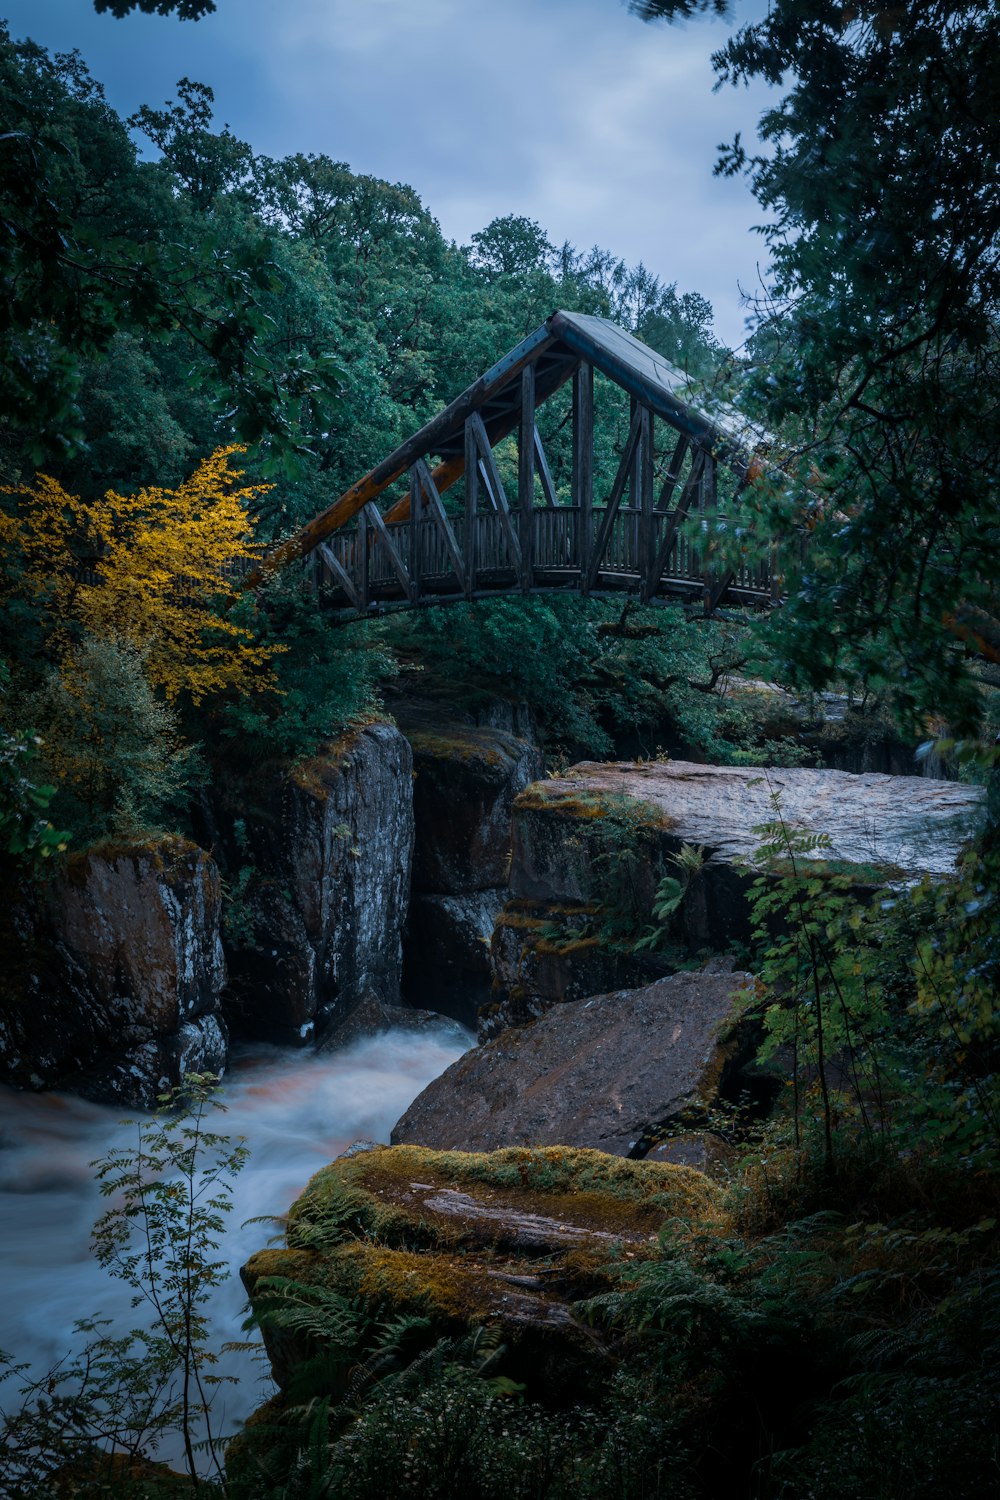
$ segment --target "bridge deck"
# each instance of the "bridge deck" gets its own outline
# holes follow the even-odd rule
[[[510,551],[505,518],[498,512],[479,512],[473,519],[474,580],[469,588],[464,566],[467,549],[467,517],[458,514],[448,517],[451,541],[433,515],[424,512],[416,525],[409,519],[379,526],[363,513],[359,523],[330,537],[317,552],[330,605],[345,612],[363,614],[383,605],[404,604],[461,596],[473,597],[524,592],[642,592],[642,512],[636,507],[619,507],[613,517],[608,542],[593,581],[585,587],[583,561],[589,554],[582,506],[560,506],[532,511],[531,578],[527,588]],[[667,510],[654,516],[654,541],[658,548],[672,524],[676,530],[662,569],[645,597],[700,605],[719,583],[718,576],[705,568],[694,537],[676,525],[677,512]],[[773,603],[771,571],[767,560],[743,566],[731,575],[718,602],[765,608]],[[607,507],[592,507],[592,525],[599,530]],[[455,553],[464,561],[460,571]]]

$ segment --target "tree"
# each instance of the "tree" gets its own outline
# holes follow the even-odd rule
[[[71,674],[74,649],[82,634],[121,641],[141,651],[148,680],[170,701],[183,697],[196,706],[208,695],[271,687],[269,665],[281,647],[258,645],[252,629],[224,609],[229,589],[224,574],[259,556],[246,508],[261,491],[261,485],[239,485],[242,473],[228,464],[239,448],[219,449],[174,491],[152,487],[127,496],[111,491],[87,505],[44,474],[7,495],[8,509],[0,512],[0,534],[8,553],[7,574],[0,587],[13,601],[41,614],[49,651]]]
[[[118,18],[122,18],[137,10],[147,14],[168,15],[176,12],[180,20],[198,20],[216,11],[216,0],[94,0],[95,10],[99,13],[109,13]]]
[[[775,0],[765,17],[742,27],[713,59],[720,80],[736,84],[755,77],[792,86],[759,121],[760,150],[754,152],[738,137],[723,154],[718,171],[746,174],[770,221],[763,231],[772,255],[769,291],[761,303],[746,399],[787,442],[782,474],[756,495],[762,533],[772,528],[804,543],[804,566],[795,566],[796,540],[785,551],[789,597],[774,638],[789,675],[818,688],[843,670],[869,685],[889,684],[906,719],[943,712],[964,732],[978,722],[982,698],[968,668],[964,642],[996,659],[1000,533],[996,488],[1000,451],[997,393],[1000,388],[1000,185],[995,168],[1000,152],[1000,59],[996,47],[996,6],[986,0],[919,0],[903,9],[872,0],[834,8],[818,0]],[[634,7],[646,16],[689,14],[695,7],[652,0]]]
[[[300,417],[319,412],[328,420],[342,373],[327,344],[317,347],[305,339],[276,342],[268,302],[285,289],[273,257],[274,239],[240,195],[252,154],[227,131],[211,133],[211,89],[182,79],[179,103],[136,116],[165,152],[162,162],[139,162],[136,146],[77,53],[53,58],[32,42],[12,42],[6,23],[0,23],[0,432],[0,472],[12,478],[41,465],[50,472],[79,452],[86,439],[79,395],[88,362],[108,352],[116,333],[126,330],[157,344],[182,344],[185,376],[198,383],[201,405],[229,437],[246,442],[265,442],[280,456],[301,447]]]

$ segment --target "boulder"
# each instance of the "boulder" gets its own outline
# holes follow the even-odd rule
[[[469,1026],[475,1027],[478,1010],[490,1000],[492,977],[490,950],[496,924],[510,895],[508,888],[477,890],[463,895],[416,894],[411,900],[405,947],[404,988],[410,1003],[428,1005]]]
[[[395,1146],[359,1150],[340,1158],[313,1178],[289,1214],[286,1248],[259,1252],[241,1270],[279,1386],[287,1391],[301,1362],[316,1350],[316,1343],[281,1322],[292,1282],[301,1301],[333,1291],[381,1323],[405,1313],[425,1318],[424,1345],[483,1326],[493,1327],[505,1349],[503,1371],[544,1401],[563,1405],[587,1393],[614,1366],[613,1334],[600,1334],[587,1319],[583,1302],[615,1283],[618,1268],[656,1252],[658,1231],[666,1219],[712,1224],[722,1221],[718,1189],[703,1175],[682,1166],[626,1161],[594,1151],[512,1149],[484,1155]],[[335,1382],[341,1365],[331,1360],[329,1379]],[[285,1277],[283,1288],[268,1283]]]
[[[949,781],[825,770],[750,768],[660,761],[643,763],[580,763],[562,777],[531,786],[515,803],[511,887],[516,898],[557,903],[593,901],[601,889],[602,874],[594,865],[599,842],[587,834],[612,806],[639,803],[645,823],[658,825],[648,845],[648,871],[637,870],[636,882],[652,886],[667,857],[686,844],[704,849],[704,867],[692,882],[681,916],[688,945],[719,950],[748,937],[747,876],[741,867],[761,842],[753,829],[776,819],[773,797],[779,799],[782,819],[793,829],[829,835],[830,846],[812,856],[855,870],[860,884],[915,882],[924,875],[943,876],[954,871],[958,854],[982,810],[983,790]]]
[[[565,1003],[530,1024],[510,1030],[463,1055],[421,1093],[393,1128],[391,1141],[442,1149],[489,1151],[514,1145],[585,1147],[624,1157],[642,1157],[667,1124],[712,1100],[752,1051],[739,1034],[736,996],[750,981],[748,974],[678,973],[645,987]]]
[[[148,1108],[188,1072],[222,1072],[227,1059],[227,1031],[220,1013],[226,970],[219,934],[221,891],[218,869],[205,851],[181,838],[164,837],[142,842],[105,843],[68,859],[64,870],[18,915],[21,961],[5,975],[0,1037],[6,1075],[23,1086],[67,1089],[88,1097]]]
[[[226,849],[230,888],[239,892],[240,919],[230,921],[227,942],[232,980],[229,1015],[237,1034],[292,1045],[323,1037],[368,995],[389,1006],[399,1003],[403,929],[407,912],[413,843],[412,760],[407,740],[389,723],[372,723],[343,736],[323,753],[290,769],[285,765],[268,765],[227,793],[218,810],[220,836]]]

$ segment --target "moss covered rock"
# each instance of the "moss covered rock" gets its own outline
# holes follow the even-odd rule
[[[428,1338],[461,1334],[478,1327],[494,1327],[507,1347],[507,1371],[553,1400],[573,1400],[606,1374],[615,1352],[588,1322],[583,1303],[615,1282],[616,1267],[653,1253],[664,1221],[722,1223],[718,1190],[704,1175],[685,1167],[630,1161],[595,1151],[564,1148],[510,1149],[481,1154],[398,1146],[373,1148],[344,1156],[316,1175],[289,1213],[286,1247],[257,1253],[242,1270],[244,1282],[263,1323],[265,1340],[279,1386],[287,1386],[298,1366],[316,1352],[316,1338],[268,1324],[267,1308],[288,1295],[288,1282],[302,1289],[301,1295],[333,1293],[361,1305],[372,1322],[408,1314],[427,1319]]]

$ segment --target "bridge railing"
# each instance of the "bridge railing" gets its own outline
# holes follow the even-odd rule
[[[526,540],[522,517],[499,510],[478,512],[473,518],[450,514],[445,522],[428,509],[417,517],[389,524],[370,506],[352,527],[338,532],[316,550],[322,579],[335,606],[364,611],[376,605],[427,598],[558,589],[598,592],[621,590],[645,591],[648,597],[699,599],[716,579],[698,535],[698,517],[692,527],[677,524],[684,516],[667,509],[652,516],[652,550],[642,523],[651,524],[638,507],[618,506],[597,567],[592,567],[590,549],[606,515],[606,507],[560,506],[535,508],[531,513],[529,564],[525,566],[520,547]],[[742,563],[727,573],[726,593],[740,603],[770,603],[772,586],[770,558]],[[654,580],[644,576],[643,557],[653,555],[661,564]],[[469,521],[474,528],[471,547],[468,534]],[[709,522],[702,520],[706,545]]]

